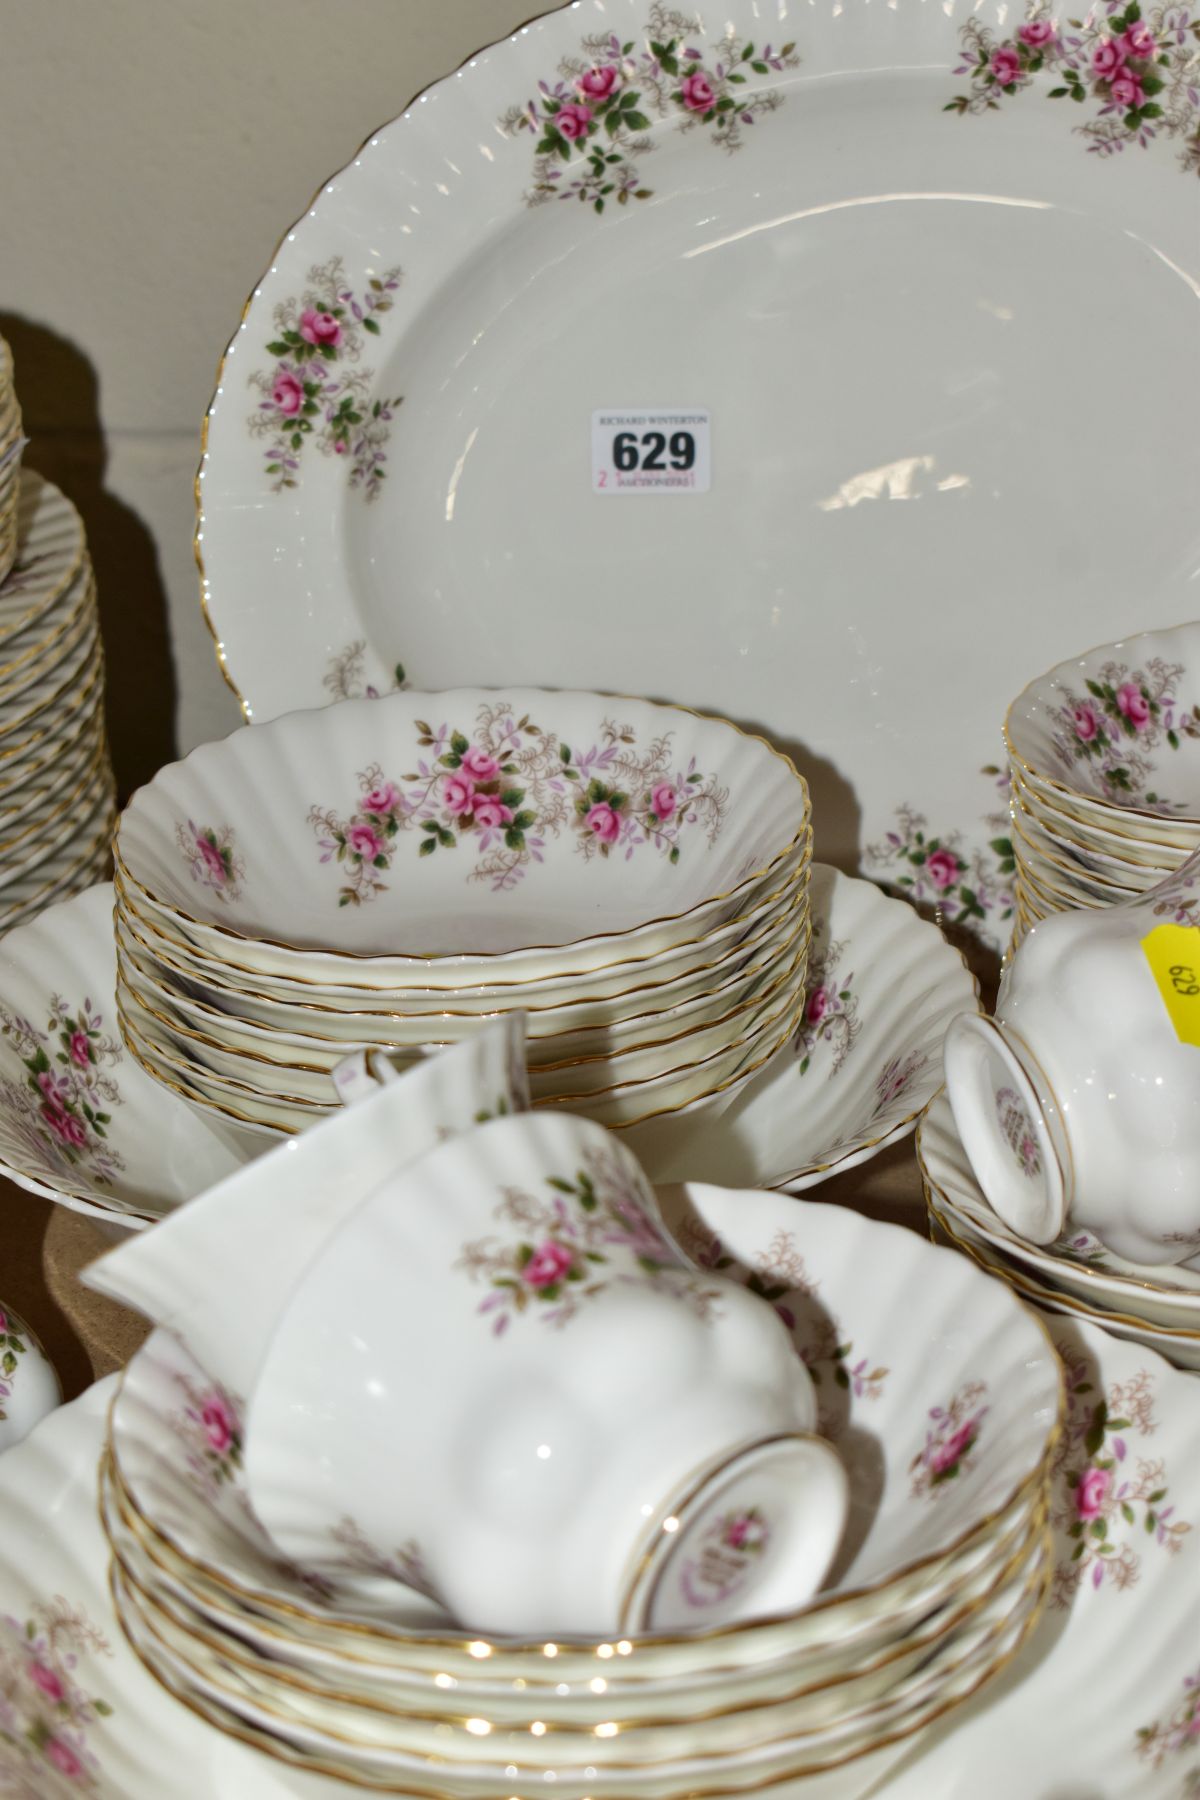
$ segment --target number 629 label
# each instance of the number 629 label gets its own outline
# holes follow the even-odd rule
[[[702,493],[709,490],[711,468],[709,412],[702,410],[665,411],[603,409],[592,414],[592,490],[599,494]]]

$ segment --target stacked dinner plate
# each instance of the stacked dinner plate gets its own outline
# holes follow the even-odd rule
[[[788,759],[727,723],[660,704],[581,693],[467,690],[430,694],[405,692],[289,716],[206,747],[159,773],[124,812],[117,840],[118,999],[125,1044],[155,1078],[211,1112],[272,1133],[300,1131],[338,1103],[331,1070],[356,1048],[385,1047],[401,1064],[476,1030],[481,1020],[515,1008],[527,1012],[534,1102],[582,1111],[611,1128],[726,1100],[792,1035],[802,1008],[809,939],[810,810],[806,786]]]
[[[22,419],[13,381],[13,366],[11,352],[6,342],[0,337],[0,582],[9,573],[17,553],[17,523],[20,482],[20,462],[23,445]]]
[[[1200,624],[1190,624],[1099,647],[1040,676],[1013,703],[1006,722],[1016,874],[1017,935],[1058,910],[1109,906],[1143,893],[1174,871],[1200,844]]]
[[[16,560],[0,588],[0,932],[27,921],[46,905],[88,886],[105,873],[114,818],[115,793],[105,734],[103,661],[94,582],[81,520],[70,502],[51,484],[28,470],[20,475]]]
[[[948,1099],[943,1091],[918,1129],[918,1152],[931,1220],[945,1239],[1006,1280],[1023,1297],[1055,1312],[1088,1320],[1115,1334],[1149,1346],[1182,1368],[1200,1368],[1200,1257],[1187,1264],[1146,1266],[1131,1263],[1114,1254],[1090,1232],[1071,1229],[1052,1245],[1032,1245],[1006,1226],[985,1199],[957,1132]]]
[[[696,1187],[666,1198],[667,1224],[698,1259],[769,1288],[826,1400],[820,1429],[835,1442],[851,1479],[852,1523],[827,1590],[806,1610],[718,1630],[602,1642],[567,1637],[529,1642],[480,1636],[457,1624],[411,1586],[412,1557],[359,1545],[374,1600],[352,1612],[333,1589],[275,1555],[247,1503],[240,1410],[173,1335],[157,1331],[130,1364],[111,1416],[101,1498],[117,1615],[137,1654],[163,1685],[213,1724],[292,1766],[371,1790],[505,1799],[530,1795],[652,1797],[755,1792],[858,1796],[928,1723],[974,1693],[1012,1658],[1038,1617],[1052,1563],[1047,1533],[1047,1489],[1057,1443],[1061,1372],[1045,1329],[1004,1287],[912,1234],[821,1203],[806,1206],[799,1239],[795,1203],[780,1195]]]

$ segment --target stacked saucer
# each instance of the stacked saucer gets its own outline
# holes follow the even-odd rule
[[[1026,1241],[1004,1223],[986,1199],[959,1136],[948,1098],[943,1090],[918,1128],[918,1155],[931,1220],[945,1240],[1003,1278],[1021,1296],[1052,1311],[1086,1321],[1151,1348],[1181,1368],[1200,1369],[1200,1258],[1184,1264],[1136,1265],[1116,1255],[1091,1232],[1070,1227],[1056,1242],[1039,1246]]]
[[[13,363],[8,344],[0,337],[0,582],[9,574],[17,552],[17,520],[21,454],[24,443],[21,414],[13,383]]]
[[[118,996],[125,1044],[152,1076],[211,1113],[273,1134],[299,1132],[338,1103],[331,1070],[352,1050],[383,1047],[402,1065],[510,1010],[526,1012],[534,1103],[582,1111],[610,1128],[726,1101],[793,1035],[803,1006],[809,939],[810,820],[807,788],[788,759],[727,723],[668,706],[582,693],[462,690],[438,694],[402,693],[295,714],[204,748],[158,774],[124,812],[116,845]]]
[[[908,1233],[820,1203],[805,1207],[802,1235],[794,1203],[777,1195],[696,1187],[667,1197],[667,1225],[694,1260],[771,1296],[823,1398],[819,1428],[836,1446],[850,1476],[853,1516],[826,1592],[802,1611],[668,1636],[520,1641],[469,1632],[418,1590],[419,1571],[407,1546],[374,1545],[345,1521],[345,1556],[362,1570],[356,1606],[311,1570],[281,1562],[247,1503],[241,1406],[172,1334],[157,1331],[130,1364],[111,1413],[101,1496],[117,1615],[135,1653],[161,1684],[211,1724],[294,1769],[380,1791],[488,1797],[614,1795],[630,1800],[753,1791],[861,1795],[920,1732],[984,1685],[1014,1656],[1038,1619],[1051,1570],[1046,1499],[1058,1438],[1061,1372],[1044,1329],[1002,1286]],[[726,1575],[756,1550],[753,1518],[732,1520],[720,1564]]]
[[[1109,643],[1058,666],[1030,683],[1009,709],[1005,730],[1010,769],[1018,940],[1031,925],[1061,910],[1113,905],[1147,891],[1177,868],[1200,843],[1200,625],[1192,624]]]
[[[48,482],[26,469],[20,476],[16,560],[0,588],[0,932],[25,922],[45,906],[91,884],[105,872],[115,814],[115,791],[105,732],[103,654],[97,615],[95,585],[81,521],[70,501]]]

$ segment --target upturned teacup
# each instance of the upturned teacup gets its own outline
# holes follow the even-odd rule
[[[485,1124],[384,1183],[329,1242],[280,1321],[249,1406],[245,1438],[248,1488],[259,1519],[297,1565],[347,1586],[387,1571],[432,1594],[467,1627],[507,1634],[596,1634],[708,1627],[804,1604],[820,1584],[840,1539],[847,1506],[846,1478],[833,1449],[812,1434],[817,1410],[811,1381],[771,1305],[739,1285],[696,1269],[668,1236],[638,1163],[616,1139],[587,1120],[532,1114]]]

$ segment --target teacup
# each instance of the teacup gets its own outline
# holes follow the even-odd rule
[[[668,1236],[637,1161],[614,1137],[587,1120],[534,1113],[487,1124],[385,1182],[326,1246],[279,1323],[247,1410],[245,1468],[254,1511],[283,1552],[299,1567],[352,1589],[356,1571],[395,1569],[471,1628],[520,1635],[587,1634],[707,1627],[803,1605],[820,1585],[840,1540],[847,1508],[846,1478],[833,1449],[812,1434],[817,1410],[811,1381],[773,1307],[741,1286],[694,1268]]]
[[[89,1287],[141,1312],[179,1335],[210,1377],[232,1394],[245,1396],[253,1386],[276,1321],[323,1244],[388,1174],[419,1158],[441,1141],[476,1127],[482,1118],[527,1110],[524,1016],[516,1012],[482,1028],[469,1039],[399,1075],[384,1056],[370,1051],[346,1059],[334,1073],[344,1108],[304,1133],[291,1138],[90,1265],[81,1278]]]
[[[1050,1244],[1066,1230],[1089,1230],[1116,1256],[1145,1265],[1182,1263],[1200,1252],[1200,852],[1153,890],[1119,906],[1059,913],[1031,928],[1005,970],[994,1021],[964,1014],[952,1022],[945,1045],[946,1084],[958,1131],[988,1201],[1008,1227],[1033,1244]]]

